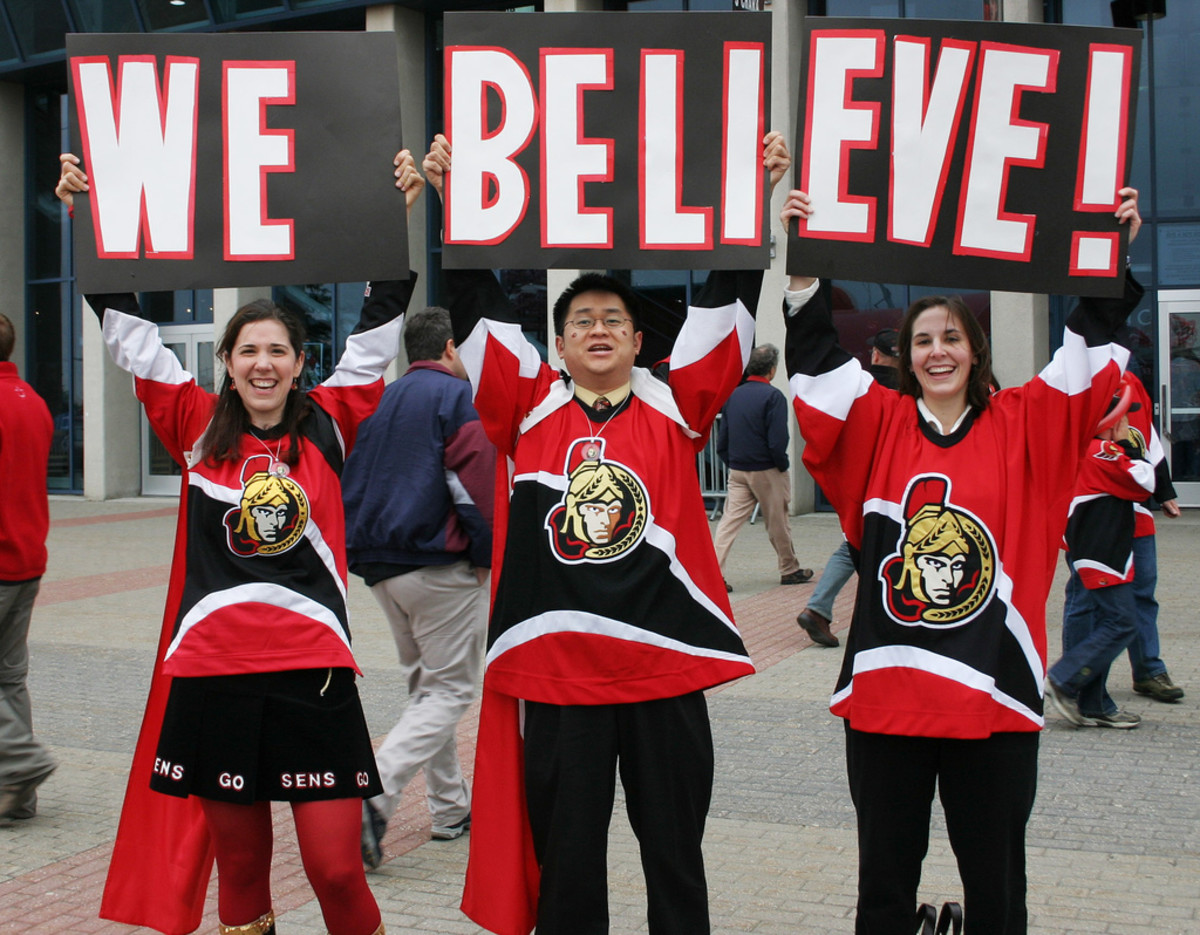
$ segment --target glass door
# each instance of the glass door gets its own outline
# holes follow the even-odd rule
[[[1175,290],[1159,292],[1159,336],[1161,409],[1159,413],[1158,426],[1167,452],[1180,506],[1200,507],[1200,290]]]
[[[159,332],[164,345],[177,356],[184,368],[195,377],[200,387],[214,392],[214,345],[212,324],[195,325],[159,325]],[[182,469],[171,457],[164,446],[150,430],[144,410],[141,416],[142,446],[142,492],[146,495],[178,495]]]

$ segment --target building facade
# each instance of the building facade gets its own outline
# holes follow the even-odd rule
[[[444,9],[465,7],[445,0],[413,0],[406,4],[371,4],[355,0],[0,0],[0,267],[0,308],[18,327],[17,365],[49,403],[57,427],[48,478],[52,491],[102,498],[178,490],[177,470],[147,430],[126,376],[112,364],[100,341],[99,328],[74,289],[70,220],[52,193],[67,135],[65,36],[71,32],[158,32],[254,30],[375,30],[394,34],[400,64],[405,145],[419,156],[441,124],[441,28]],[[1152,391],[1182,502],[1200,506],[1200,183],[1191,163],[1200,135],[1200,67],[1200,4],[1179,0],[949,0],[562,0],[547,0],[519,11],[768,9],[773,19],[772,125],[794,139],[800,31],[808,15],[1062,23],[1108,27],[1119,17],[1145,31],[1131,184],[1139,188],[1145,225],[1130,258],[1148,296],[1128,322],[1135,369]],[[165,339],[202,383],[214,380],[213,337],[241,303],[265,295],[300,312],[308,324],[313,381],[331,366],[358,314],[362,283],[318,283],[281,288],[202,290],[142,295],[143,306],[161,328]],[[1026,380],[1044,364],[1058,341],[1069,298],[993,292],[965,296],[987,320],[1005,324],[990,331],[996,372],[1006,386]],[[846,346],[866,356],[856,336],[894,324],[911,300],[932,292],[961,291],[952,283],[922,287],[864,281],[835,281],[830,293]],[[521,310],[525,329],[544,347],[548,345],[547,305],[575,271],[504,270],[498,274]],[[413,302],[437,301],[440,217],[436,198],[423,198],[414,216],[410,248],[423,281]],[[667,320],[702,278],[695,272],[629,271],[630,283],[656,300]],[[797,476],[794,503],[802,511],[821,504],[807,478]],[[782,325],[773,314],[760,323],[758,340],[782,344]],[[783,288],[783,251],[778,250],[763,294]],[[477,4],[473,9],[505,9],[503,4]]]

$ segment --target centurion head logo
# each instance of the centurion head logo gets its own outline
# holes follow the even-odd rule
[[[988,531],[974,516],[949,502],[950,481],[942,475],[920,477],[911,481],[905,498],[904,523],[895,553],[884,560],[879,573],[885,589],[885,605],[890,616],[904,625],[951,627],[963,625],[986,605],[993,589],[995,576],[995,549]]]
[[[270,472],[271,458],[259,455],[247,459],[242,470],[243,491],[238,506],[226,513],[224,520],[231,550],[242,556],[279,554],[290,549],[302,538],[309,516],[309,504],[303,489],[294,481],[280,473]]]
[[[583,439],[574,443],[569,450],[565,467],[569,482],[563,498],[546,517],[546,528],[554,551],[560,560],[568,562],[612,560],[635,547],[642,537],[649,512],[645,488],[636,475],[623,465],[603,459],[604,439]]]

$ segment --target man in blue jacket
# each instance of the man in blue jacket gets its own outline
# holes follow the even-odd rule
[[[450,840],[463,834],[470,826],[470,791],[460,769],[455,738],[457,725],[474,698],[483,657],[488,601],[488,575],[491,563],[495,454],[472,404],[471,388],[454,344],[448,311],[438,307],[410,314],[403,333],[410,369],[386,389],[377,412],[363,424],[343,474],[349,569],[367,582],[390,623],[402,665],[408,672],[409,704],[375,756],[385,792],[364,802],[362,853],[365,865],[374,869],[382,860],[381,838],[408,782],[423,768],[435,839]]]
[[[770,542],[777,554],[781,585],[799,584],[812,579],[813,570],[801,568],[794,551],[788,516],[790,493],[788,445],[788,403],[783,394],[770,384],[777,367],[779,352],[775,346],[766,344],[753,348],[747,366],[747,379],[731,395],[724,408],[718,431],[718,454],[729,470],[726,500],[722,517],[715,532],[715,549],[723,574],[727,557],[740,528],[750,516],[756,503],[760,505]],[[733,589],[726,580],[727,591]]]

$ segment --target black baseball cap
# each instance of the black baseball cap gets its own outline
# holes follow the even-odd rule
[[[892,357],[898,357],[898,342],[899,336],[896,330],[886,327],[878,332],[869,339],[868,346],[878,350],[883,354]]]

